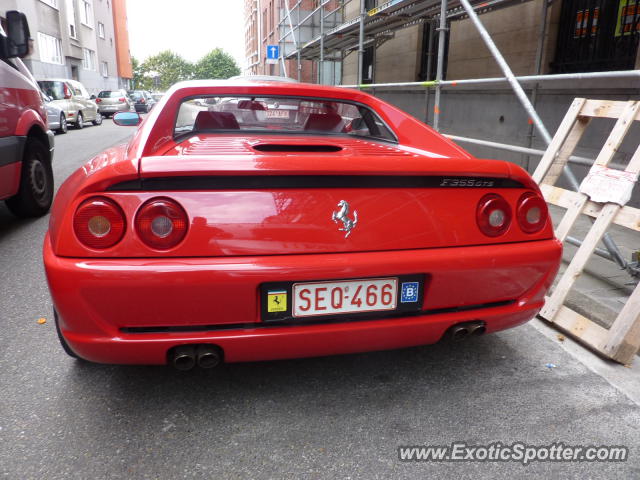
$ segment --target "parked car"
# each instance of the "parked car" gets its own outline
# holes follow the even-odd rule
[[[561,250],[539,188],[526,171],[512,163],[477,158],[396,107],[360,91],[300,83],[196,82],[177,83],[167,94],[160,111],[144,120],[135,112],[114,114],[114,124],[140,126],[130,143],[104,152],[77,171],[59,189],[44,246],[44,262],[62,345],[69,354],[95,362],[133,364],[171,364],[180,369],[216,366],[220,361],[238,362],[339,354],[431,344],[445,337],[457,339],[503,330],[529,321],[540,309],[561,261]],[[208,99],[228,100],[239,110],[265,112],[284,98],[310,110],[287,119],[268,115],[251,124],[240,123],[233,112],[209,110]]]
[[[98,112],[98,108],[95,102],[91,98],[85,87],[80,82],[69,79],[45,79],[37,81],[40,87],[45,94],[52,99],[52,103],[60,107],[65,114],[67,123],[73,125],[78,129],[84,128],[85,123],[90,121],[95,125],[101,125],[102,121],[102,117]]]
[[[133,90],[128,92],[130,97],[134,103],[135,110],[136,112],[147,113],[152,109],[156,102],[153,98],[150,92],[142,90]]]
[[[20,59],[29,53],[29,42],[30,34],[26,17],[22,13],[15,11],[8,11],[6,15],[7,25],[6,34],[0,24],[0,190],[0,200],[4,200],[10,211],[19,217],[34,217],[46,214],[49,210],[53,196],[54,185],[52,167],[54,144],[53,134],[47,126],[47,114],[40,91],[34,78]]]
[[[66,134],[68,130],[68,127],[65,114],[61,107],[52,102],[51,98],[43,94],[43,98],[45,102],[45,106],[47,114],[47,117],[49,128],[57,133]]]
[[[98,107],[98,112],[107,118],[117,112],[126,111],[130,111],[132,102],[128,96],[126,90],[120,89],[122,90],[104,90],[100,92],[95,100]]]

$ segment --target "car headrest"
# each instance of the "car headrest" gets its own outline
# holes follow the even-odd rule
[[[323,131],[340,131],[343,122],[342,117],[338,114],[333,112],[323,113],[324,114],[311,113],[305,123],[304,130]]]
[[[228,112],[200,111],[196,117],[194,126],[194,130],[202,131],[203,130],[213,130],[220,129],[229,130],[239,129],[239,125],[233,113]]]

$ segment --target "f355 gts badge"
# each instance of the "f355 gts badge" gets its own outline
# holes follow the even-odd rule
[[[339,231],[345,231],[345,239],[349,236],[352,230],[356,227],[358,220],[357,210],[353,210],[353,220],[349,218],[350,210],[350,206],[348,202],[344,200],[340,200],[338,204],[338,211],[334,211],[332,215],[332,219],[335,223],[342,222],[342,227],[339,228]]]

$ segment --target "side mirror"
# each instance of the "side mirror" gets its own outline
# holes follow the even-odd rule
[[[135,126],[139,125],[142,121],[142,117],[138,113],[134,112],[119,112],[113,115],[113,121],[116,125],[123,126]]]
[[[26,17],[23,13],[16,11],[8,11],[6,16],[7,28],[7,58],[24,57],[29,54],[29,45],[30,33]]]
[[[95,95],[91,95],[90,98],[90,100],[95,100],[96,98],[96,96]]]

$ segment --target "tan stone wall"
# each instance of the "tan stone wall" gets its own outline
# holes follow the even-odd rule
[[[395,37],[381,45],[376,51],[374,73],[374,81],[377,83],[383,83],[409,81],[415,81],[420,67],[420,51],[422,42],[421,33],[421,27],[417,25],[396,32]]]
[[[538,44],[542,5],[542,0],[535,0],[479,16],[482,22],[516,76],[533,74],[535,69],[535,60]],[[503,76],[500,69],[475,28],[469,19],[451,22],[451,31],[447,77],[449,79],[477,78]],[[550,23],[543,53],[542,74],[549,71],[548,63],[553,59],[560,5],[557,1],[549,7],[549,15]]]

